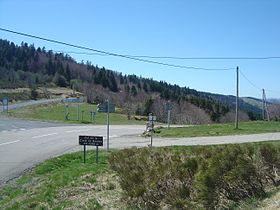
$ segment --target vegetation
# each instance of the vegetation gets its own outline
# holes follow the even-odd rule
[[[7,91],[4,92],[0,92],[0,99],[2,100],[4,98],[8,98],[9,102],[10,103],[15,101],[28,100],[32,99],[35,96],[33,92],[33,97],[31,93],[32,90],[26,88],[21,91],[16,91],[12,92],[12,91],[7,92]]]
[[[268,121],[253,121],[249,122],[243,122],[239,124],[239,129],[235,129],[235,124],[215,124],[203,125],[184,127],[170,127],[169,129],[164,127],[159,127],[155,129],[156,135],[162,137],[185,137],[208,136],[222,136],[231,135],[252,134],[263,133],[276,132],[280,132],[280,122],[276,121],[266,122]]]
[[[87,157],[87,164],[83,163],[81,152],[71,154],[68,154],[48,160],[39,165],[26,175],[12,182],[0,189],[0,203],[1,209],[85,209],[100,209],[104,206],[107,210],[117,205],[122,206],[120,202],[116,204],[114,200],[119,199],[115,194],[121,195],[118,185],[108,168],[107,161],[107,153],[103,152],[100,153],[99,165],[95,163],[95,156],[92,152],[88,152]]]
[[[130,202],[135,208],[142,209],[160,209],[164,208],[173,209],[225,209],[237,206],[239,202],[249,198],[262,199],[266,197],[268,190],[272,188],[276,189],[280,184],[279,174],[280,168],[280,144],[279,142],[271,144],[265,143],[263,144],[214,146],[210,147],[187,147],[157,148],[129,149],[114,152],[109,159],[110,164],[112,169],[116,171],[120,178],[120,184]]]
[[[179,146],[160,148],[129,149],[114,151],[110,154],[100,150],[99,164],[95,164],[95,152],[87,152],[87,163],[83,164],[83,156],[81,152],[67,154],[47,160],[17,179],[10,182],[0,189],[0,203],[1,209],[116,209],[156,209],[160,208],[175,209],[251,209],[261,206],[263,198],[274,195],[279,192],[280,150],[280,141],[255,143],[236,145],[208,146],[195,146],[189,147]]]
[[[51,50],[47,51],[44,47],[35,49],[34,45],[30,45],[22,42],[19,47],[12,42],[4,40],[0,40],[0,88],[14,88],[25,87],[32,88],[32,93],[31,98],[36,98],[36,91],[34,87],[42,86],[49,87],[57,86],[62,87],[69,87],[75,90],[82,92],[87,96],[88,102],[94,102],[99,103],[109,98],[117,104],[128,115],[135,114],[146,115],[148,110],[158,115],[158,120],[163,121],[167,120],[163,114],[157,113],[159,108],[157,104],[161,105],[161,113],[164,113],[164,104],[169,100],[173,103],[172,120],[175,123],[193,123],[198,124],[210,121],[216,122],[225,121],[231,121],[231,115],[227,115],[234,105],[235,101],[234,96],[224,96],[196,91],[187,87],[181,87],[169,84],[163,81],[157,81],[132,75],[126,75],[92,65],[90,62],[83,63],[78,63],[67,54],[59,53],[55,53]],[[241,109],[245,111],[245,116],[250,110],[250,119],[256,119],[259,117],[260,109],[255,107],[240,100]],[[205,114],[210,118],[205,121]],[[186,110],[190,113],[185,114]],[[144,107],[148,105],[151,107]]]
[[[96,124],[106,124],[106,113],[97,112],[97,106],[92,104],[83,103],[79,105],[80,112],[78,116],[78,104],[73,103],[68,105],[68,109],[65,104],[59,103],[53,103],[51,104],[47,104],[30,106],[23,108],[15,110],[9,110],[9,116],[27,119],[32,119],[50,121],[57,121],[69,123],[77,123],[79,122],[87,124],[89,123]],[[110,113],[110,124],[143,124],[147,121],[140,120],[136,117],[132,118],[128,121],[127,116],[119,113]],[[91,115],[92,112],[95,112],[95,115]]]

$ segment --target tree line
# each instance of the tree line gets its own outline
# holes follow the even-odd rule
[[[144,106],[150,103],[149,107],[145,107],[141,110],[135,108],[134,112],[138,111],[138,114],[147,114],[147,112],[152,111],[150,108],[153,101],[158,97],[166,101],[170,100],[172,103],[180,105],[186,102],[190,103],[205,111],[210,117],[212,121],[219,122],[220,118],[229,112],[233,105],[222,101],[212,94],[197,91],[188,87],[180,87],[175,84],[170,84],[164,81],[156,81],[151,78],[144,78],[134,75],[124,75],[118,72],[99,67],[88,61],[79,63],[75,61],[72,57],[67,54],[61,53],[55,53],[51,50],[48,51],[44,48],[35,48],[33,44],[29,45],[23,41],[20,46],[16,45],[12,42],[0,39],[0,88],[8,88],[31,87],[43,86],[47,87],[51,86],[68,87],[83,92],[88,95],[89,102],[93,102],[97,100],[103,100],[105,96],[115,96],[115,98],[123,97],[129,102]],[[95,97],[89,90],[95,89]]]

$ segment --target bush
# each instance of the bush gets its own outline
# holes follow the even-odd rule
[[[245,145],[234,145],[210,147],[200,147],[192,151],[188,149],[153,148],[133,149],[128,149],[112,153],[109,158],[109,162],[112,169],[116,171],[120,178],[120,184],[126,195],[135,206],[140,209],[156,209],[165,207],[171,209],[223,209],[242,200],[253,197],[258,198],[264,198],[266,195],[266,187],[279,186],[280,156],[280,149],[267,144],[258,147],[254,147]]]
[[[189,197],[190,198],[194,176],[197,169],[197,163],[195,159],[182,155],[178,156],[167,149],[161,149],[146,148],[142,149],[129,149],[114,153],[110,156],[109,161],[112,169],[116,171],[120,177],[120,184],[127,196],[131,198],[135,205],[136,202],[139,208],[152,209],[156,209],[163,205],[179,206],[182,207],[191,205]]]
[[[211,158],[204,160],[203,165],[196,178],[196,187],[198,190],[198,199],[201,200],[206,209],[212,209],[218,206],[224,208],[228,205],[230,201],[237,202],[243,199],[254,196],[254,197],[261,198],[265,196],[264,188],[262,182],[255,165],[254,164],[254,154],[252,153],[252,148],[237,146],[226,146],[223,150],[215,153]]]

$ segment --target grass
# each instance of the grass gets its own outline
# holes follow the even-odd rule
[[[53,104],[42,105],[30,106],[23,108],[15,110],[9,110],[9,116],[20,118],[29,119],[64,122],[65,123],[78,123],[91,124],[89,123],[96,124],[106,124],[107,117],[107,113],[96,112],[97,107],[91,104],[83,103],[80,106],[80,112],[78,117],[78,104],[71,104],[68,109],[69,111],[68,120],[65,119],[65,115],[66,111],[65,105],[61,103],[51,103]],[[146,122],[133,119],[128,120],[126,115],[118,113],[110,113],[110,124],[143,124]],[[92,120],[91,118],[90,112],[95,111],[96,115]],[[119,112],[118,108],[116,111]]]
[[[19,178],[10,182],[0,189],[0,209],[10,210],[19,209],[129,209],[126,202],[127,198],[123,197],[124,195],[121,189],[116,176],[109,168],[108,159],[108,154],[104,151],[100,151],[99,165],[95,163],[95,154],[92,150],[88,150],[86,164],[83,163],[83,156],[82,152],[78,152],[64,155],[50,159],[40,164]],[[180,153],[184,152],[189,153],[200,148],[209,146],[173,146],[166,149]],[[249,209],[246,207],[257,207],[262,206],[262,201],[254,199],[250,199],[235,208],[238,209]],[[280,146],[280,141],[271,141],[269,142],[247,143],[256,147],[265,144],[271,144],[275,146]],[[222,147],[220,146],[210,146],[212,147]],[[156,150],[161,148],[152,148]]]
[[[0,99],[7,98],[9,99],[9,103],[13,102],[11,101],[26,100],[30,100],[30,91],[26,90],[21,91],[23,92],[10,92],[6,93],[0,92]]]
[[[3,187],[0,191],[0,203],[1,209],[62,209],[66,208],[77,209],[100,209],[102,204],[100,202],[101,198],[104,200],[108,199],[111,200],[110,195],[116,190],[116,184],[113,182],[102,181],[109,173],[107,161],[107,153],[101,151],[100,156],[99,164],[95,164],[95,156],[91,149],[87,155],[87,164],[83,163],[81,152],[68,154],[48,160],[40,164],[27,174]]]
[[[230,135],[253,134],[263,133],[276,132],[280,132],[280,122],[276,122],[272,121],[273,122],[259,121],[254,121],[252,122],[243,122],[239,124],[239,129],[235,129],[235,125],[231,123],[232,124],[218,124],[202,125],[186,127],[172,127],[168,129],[163,127],[160,127],[155,130],[156,135],[160,137],[185,137],[208,136],[225,136]]]

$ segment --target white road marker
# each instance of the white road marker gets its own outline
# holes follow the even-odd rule
[[[8,145],[11,144],[19,142],[21,140],[15,140],[17,141],[7,142],[0,144],[0,146]]]
[[[80,132],[89,131],[92,129],[82,129],[78,130],[74,130],[64,131],[67,133],[73,133]]]
[[[51,133],[49,134],[41,135],[37,136],[33,136],[32,139],[41,138],[54,135],[57,135],[59,133]]]

